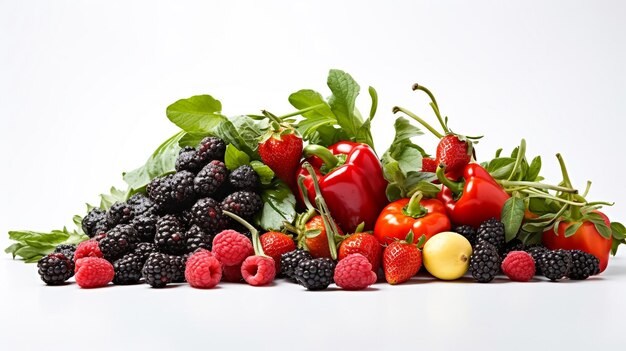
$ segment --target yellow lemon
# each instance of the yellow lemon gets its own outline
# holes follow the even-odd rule
[[[457,233],[451,232],[442,232],[431,237],[426,243],[423,248],[423,264],[430,274],[442,280],[452,280],[460,278],[467,272],[472,251],[471,245],[465,237]]]

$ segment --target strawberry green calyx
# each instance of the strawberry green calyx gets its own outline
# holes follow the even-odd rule
[[[248,222],[242,218],[235,214],[224,210],[223,213],[230,217],[242,225],[250,231],[252,238],[252,242],[254,251],[256,256],[271,257],[264,253],[260,239],[258,230],[255,228]]]
[[[315,193],[315,200],[318,210],[318,211],[322,218],[326,232],[330,253],[333,260],[337,260],[337,248],[335,238],[339,235],[339,231],[331,215],[327,205],[321,193],[316,173],[312,166],[307,161],[302,165],[310,174],[314,185]]]

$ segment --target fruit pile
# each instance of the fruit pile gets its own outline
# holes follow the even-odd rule
[[[155,288],[185,282],[195,288],[213,288],[222,281],[264,286],[281,277],[311,290],[324,290],[332,284],[346,290],[361,290],[383,280],[392,285],[407,282],[421,270],[440,280],[455,280],[463,277],[487,284],[499,275],[524,283],[542,276],[550,281],[586,279],[605,270],[611,253],[626,241],[626,228],[618,222],[611,222],[599,209],[612,203],[586,200],[592,183],[588,182],[583,192],[574,187],[561,155],[556,156],[563,176],[557,185],[546,183],[540,174],[542,162],[540,156],[527,160],[525,140],[508,156],[498,150],[494,158],[478,164],[475,151],[481,136],[466,136],[452,132],[431,91],[417,84],[412,89],[426,94],[441,129],[437,129],[406,108],[394,107],[393,111],[408,116],[440,140],[433,158],[412,139],[424,133],[406,117],[397,117],[394,140],[381,157],[375,150],[370,126],[377,110],[377,91],[370,87],[371,106],[365,119],[355,106],[360,87],[346,72],[331,70],[327,82],[332,94],[328,99],[308,88],[289,95],[289,102],[298,110],[280,117],[264,110],[260,115],[223,116],[220,102],[207,94],[177,101],[167,108],[167,118],[182,129],[156,149],[144,166],[123,174],[129,189],[102,195],[99,206],[88,206],[87,215],[74,217],[77,228],[47,232],[11,231],[8,236],[16,242],[5,251],[37,265],[40,278],[48,285],[65,284],[72,276],[81,288],[144,283]]]

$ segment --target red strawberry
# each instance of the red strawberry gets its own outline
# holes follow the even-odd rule
[[[378,272],[382,254],[382,248],[379,242],[372,234],[366,233],[356,233],[349,236],[344,240],[341,243],[339,247],[338,258],[340,261],[349,255],[357,253],[366,257],[371,264],[373,272]]]
[[[435,159],[428,157],[424,157],[422,160],[422,172],[430,172],[435,173],[438,165],[437,161]]]
[[[296,173],[299,168],[300,161],[302,157],[303,145],[302,139],[293,128],[288,128],[280,127],[277,131],[273,132],[263,141],[259,145],[258,151],[263,162],[273,170],[278,178],[282,180],[289,185],[291,189],[296,189]]]
[[[413,234],[411,231],[405,240],[393,242],[386,247],[383,253],[383,268],[386,280],[390,285],[399,284],[407,281],[418,272],[422,264],[422,255],[420,250],[418,247],[419,244],[412,244],[413,238]]]
[[[281,255],[288,252],[294,251],[296,248],[295,244],[291,236],[284,234],[285,233],[271,231],[264,234],[260,236],[261,245],[266,255],[272,257],[275,263],[276,268],[276,272],[280,272],[280,263]]]
[[[318,236],[312,237],[306,237],[305,242],[307,248],[309,252],[313,258],[331,258],[329,243],[327,239],[326,230],[321,216],[317,215],[308,221],[305,226],[306,231],[319,230],[320,232]],[[338,235],[343,235],[342,230],[338,227]]]
[[[444,164],[446,173],[457,174],[461,173],[466,165],[470,162],[471,158],[472,150],[470,142],[464,140],[460,140],[458,136],[453,134],[448,134],[441,139],[437,147],[436,155],[437,155],[437,164]]]

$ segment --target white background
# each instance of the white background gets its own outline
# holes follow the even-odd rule
[[[317,1],[313,2],[245,1],[0,1],[0,148],[2,155],[0,210],[0,234],[12,229],[48,230],[71,224],[71,218],[112,185],[123,187],[121,172],[140,166],[156,146],[177,130],[165,117],[165,107],[178,99],[208,93],[221,100],[226,114],[255,113],[264,108],[280,114],[292,111],[286,99],[291,92],[309,87],[327,94],[326,75],[329,68],[339,68],[351,73],[365,91],[370,84],[380,92],[379,112],[373,124],[377,149],[382,154],[393,138],[391,106],[402,105],[435,123],[424,96],[410,91],[415,81],[432,89],[453,130],[469,135],[485,134],[478,147],[478,159],[485,160],[500,146],[509,152],[523,136],[528,141],[528,155],[543,155],[545,176],[552,182],[559,181],[555,152],[563,153],[575,184],[582,187],[587,179],[595,181],[589,199],[615,201],[617,205],[606,210],[613,220],[624,220],[626,189],[623,185],[623,135],[626,100],[625,2],[613,1],[377,1]],[[304,294],[294,285],[260,289],[232,285],[210,292],[181,288],[159,291],[139,287],[78,291],[75,287],[43,288],[33,267],[3,258],[1,262],[0,343],[22,349],[39,347],[47,342],[38,335],[69,343],[87,340],[78,334],[95,333],[95,349],[110,346],[178,346],[182,343],[238,347],[255,342],[259,348],[358,346],[383,348],[393,346],[448,348],[488,346],[519,348],[531,340],[538,349],[568,344],[575,348],[617,344],[622,329],[617,323],[626,311],[622,295],[626,265],[624,256],[614,259],[605,276],[577,284],[471,284],[433,283],[391,287],[379,283],[377,292]],[[416,141],[433,151],[437,140],[427,134]],[[364,112],[370,107],[366,93],[357,103]],[[9,245],[5,234],[1,234],[0,246]]]

